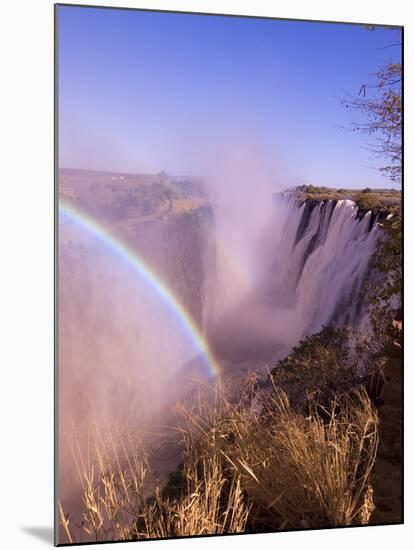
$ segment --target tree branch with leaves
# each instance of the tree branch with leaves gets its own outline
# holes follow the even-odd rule
[[[402,64],[398,62],[389,64],[374,75],[374,83],[370,85],[362,85],[359,92],[358,97],[343,100],[343,104],[347,109],[359,112],[361,116],[360,120],[352,122],[352,130],[366,134],[373,138],[370,148],[376,156],[385,159],[388,163],[379,170],[392,181],[401,184],[402,174]]]

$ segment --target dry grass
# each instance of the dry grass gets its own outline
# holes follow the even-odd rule
[[[177,436],[184,449],[184,460],[178,476],[181,480],[172,492],[163,491],[151,471],[150,461],[144,448],[129,437],[107,434],[106,440],[97,432],[87,463],[79,451],[76,455],[78,470],[82,480],[84,510],[81,530],[91,540],[120,540],[278,530],[286,528],[306,528],[367,523],[373,508],[370,476],[377,450],[377,414],[364,390],[342,398],[327,409],[312,404],[308,418],[292,410],[286,395],[275,387],[267,402],[271,405],[260,415],[249,399],[250,389],[241,394],[237,404],[231,404],[221,396],[212,403],[199,400],[195,410],[180,409],[177,414],[178,421]],[[61,524],[68,540],[75,543],[73,525],[61,508]]]
[[[229,478],[226,471],[227,462],[219,446],[214,445],[214,428],[210,431],[203,431],[195,415],[181,409],[178,415],[180,424],[177,430],[177,440],[184,448],[184,459],[181,476],[183,483],[174,497],[166,497],[162,493],[159,481],[151,469],[149,452],[129,434],[106,433],[104,438],[100,429],[94,434],[92,447],[85,453],[75,444],[74,455],[83,490],[83,517],[80,525],[75,525],[60,506],[61,525],[68,542],[78,542],[82,539],[98,541],[109,540],[125,540],[244,532],[249,510],[241,488],[241,476],[236,472]],[[75,533],[80,527],[80,535],[76,538]]]
[[[295,528],[309,528],[367,523],[373,508],[370,476],[375,460],[377,448],[377,413],[364,389],[346,396],[325,409],[312,403],[307,417],[292,411],[287,396],[275,388],[275,394],[270,398],[271,412],[263,419],[244,410],[233,418],[232,423],[235,435],[235,442],[229,458],[234,467],[242,476],[242,484],[251,499],[256,505],[252,511],[255,516],[254,520],[268,525],[274,529]]]

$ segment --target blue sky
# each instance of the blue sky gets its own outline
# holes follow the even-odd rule
[[[160,13],[110,9],[68,7],[60,6],[58,15],[59,75],[59,147],[60,167],[66,167],[129,172],[158,172],[163,169],[172,174],[202,174],[206,167],[238,144],[249,147],[273,166],[275,181],[292,184],[308,183],[342,187],[385,187],[391,185],[375,168],[382,164],[367,149],[367,138],[349,130],[351,118],[340,102],[349,94],[357,94],[362,84],[369,82],[369,75],[390,61],[400,59],[400,47],[384,47],[399,40],[397,32],[379,28],[373,32],[351,25]]]

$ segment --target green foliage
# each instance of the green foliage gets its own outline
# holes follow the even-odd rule
[[[379,210],[381,207],[381,201],[379,195],[365,190],[359,194],[355,198],[355,202],[359,208],[365,211],[372,210]]]
[[[371,306],[370,317],[376,339],[384,345],[394,336],[394,323],[402,320],[402,215],[398,213],[381,222],[381,226],[384,232],[384,238],[379,240],[377,247],[370,264],[371,269],[375,271],[377,275],[375,284],[371,284],[370,294]]]
[[[374,192],[368,187],[362,190],[348,189],[343,188],[339,189],[323,187],[319,187],[302,185],[295,188],[295,192],[299,200],[303,202],[308,200],[313,201],[341,200],[346,199],[353,200],[364,212],[369,210],[379,212],[384,216],[391,213],[395,214],[400,210],[401,192],[395,189],[379,189]]]
[[[331,191],[328,187],[324,186],[304,185],[296,187],[298,188],[296,189],[300,192],[311,194],[315,194],[328,193]]]
[[[292,403],[301,403],[309,397],[315,397],[326,403],[342,393],[350,390],[360,378],[358,363],[353,352],[358,348],[358,344],[351,329],[347,328],[336,329],[325,326],[321,331],[302,340],[290,353],[287,357],[278,362],[277,366],[270,372],[275,385],[281,387],[289,396]]]

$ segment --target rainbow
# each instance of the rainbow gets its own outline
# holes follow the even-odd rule
[[[123,242],[111,234],[108,230],[85,213],[76,208],[72,205],[61,199],[59,201],[59,218],[61,213],[67,216],[81,228],[101,242],[115,254],[120,258],[124,260],[167,307],[174,315],[194,345],[198,353],[202,354],[209,368],[211,375],[215,377],[219,374],[218,364],[210,347],[191,316],[179,302],[172,292],[158,276],[144,262],[134,251]]]

